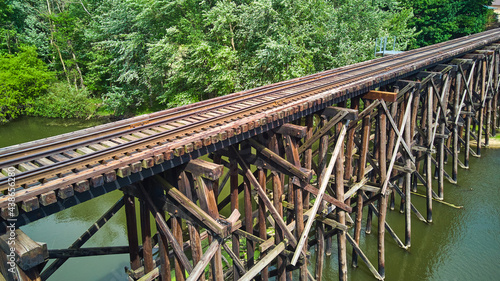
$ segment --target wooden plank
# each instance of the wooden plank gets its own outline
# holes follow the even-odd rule
[[[200,276],[204,273],[205,268],[213,257],[217,251],[220,247],[220,245],[219,241],[215,239],[210,245],[208,249],[206,251],[202,258],[196,265],[191,272],[189,276],[186,280],[186,281],[190,281],[199,280]]]
[[[46,206],[57,202],[57,198],[55,193],[54,191],[50,191],[46,193],[40,195],[40,199],[39,200],[41,205]]]
[[[393,92],[378,91],[372,90],[366,94],[361,97],[365,99],[376,100],[383,100],[387,102],[396,102],[397,100],[397,93]]]
[[[285,240],[279,244],[263,258],[253,267],[244,275],[240,278],[240,281],[248,281],[253,280],[254,277],[260,273],[263,268],[269,265],[274,259],[275,258],[285,250],[286,242],[286,240]]]

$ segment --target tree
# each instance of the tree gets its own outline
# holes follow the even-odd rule
[[[421,47],[480,32],[485,30],[487,18],[487,9],[485,6],[491,4],[492,0],[469,0],[465,1],[451,0],[402,0],[403,5],[413,9],[415,17],[409,22],[410,26],[415,27],[418,33],[416,40],[413,47]]]

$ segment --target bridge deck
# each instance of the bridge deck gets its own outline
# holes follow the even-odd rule
[[[500,40],[500,31],[493,30],[482,33],[419,49],[388,57],[381,58],[229,95],[177,108],[162,111],[45,139],[0,149],[0,189],[4,194],[0,199],[3,220],[13,215],[8,204],[9,173],[15,173],[15,201],[22,207],[13,211],[20,214],[19,226],[83,201],[127,185],[184,163],[205,154],[233,144],[353,97],[408,76],[426,68],[446,61],[494,42]]]

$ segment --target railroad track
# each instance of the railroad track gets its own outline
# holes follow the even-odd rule
[[[9,169],[16,172],[16,187],[23,187],[17,193],[25,195],[47,183],[60,181],[86,170],[99,171],[100,167],[104,169],[109,168],[107,164],[143,154],[148,158],[155,153],[144,153],[149,150],[161,153],[168,151],[173,154],[181,155],[184,151],[177,151],[175,146],[182,147],[187,151],[205,146],[226,138],[224,128],[230,129],[242,119],[256,119],[256,127],[270,121],[264,117],[284,109],[318,99],[320,95],[338,100],[350,97],[341,94],[348,90],[373,86],[373,79],[378,83],[390,78],[403,77],[414,71],[468,52],[500,39],[500,30],[490,31],[407,52],[394,56],[377,59],[312,75],[241,92],[181,107],[100,126],[42,140],[0,149],[0,168],[4,173]],[[0,191],[8,190],[8,178],[0,176]],[[5,206],[6,198],[0,198],[0,207]],[[194,143],[192,147],[187,147],[182,143]]]

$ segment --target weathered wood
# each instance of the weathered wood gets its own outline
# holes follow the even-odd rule
[[[186,281],[199,280],[200,276],[204,273],[205,268],[213,257],[217,251],[220,247],[220,244],[218,240],[214,240],[210,245],[200,261],[199,261],[193,269]]]
[[[161,231],[163,235],[165,235],[169,242],[171,244],[175,254],[179,259],[182,264],[188,273],[192,272],[193,267],[186,256],[182,248],[177,241],[175,237],[167,225],[162,215],[154,204],[148,193],[147,194],[142,185],[139,185],[142,197],[146,200],[148,207],[153,214],[157,223],[159,227],[159,231]]]
[[[278,226],[284,231],[285,235],[290,240],[290,244],[294,247],[298,246],[297,245],[297,241],[291,232],[287,228],[282,218],[272,204],[266,194],[262,186],[258,182],[237,150],[232,146],[233,153],[237,156],[237,160],[242,168],[247,178],[255,188],[258,194],[262,199],[269,210]]]
[[[13,253],[14,255],[13,259],[9,257],[9,261],[14,260],[15,264],[25,271],[27,271],[43,263],[48,257],[48,253],[47,244],[35,242],[20,229],[9,228],[9,230],[4,234],[0,236],[0,249],[4,252],[2,253],[8,256]]]
[[[367,257],[359,247],[357,242],[347,233],[346,234],[347,239],[349,242],[353,247],[353,248],[359,256],[360,256],[374,276],[376,278],[379,280],[384,280],[384,278],[382,277],[371,263]]]
[[[230,161],[230,172],[229,170],[230,178],[230,185],[231,211],[238,210],[239,208],[239,199],[238,176],[238,166],[237,161],[231,158]],[[233,232],[232,237],[232,250],[239,259],[240,251],[240,244],[239,235],[235,232]],[[235,260],[233,257],[233,280],[235,281],[239,279],[241,275],[239,270],[236,270],[237,265]]]
[[[148,273],[154,269],[153,255],[152,250],[151,232],[150,221],[150,214],[145,202],[141,201],[140,204],[140,210],[141,232],[143,249],[144,273]]]
[[[108,255],[125,254],[129,254],[129,246],[112,246],[108,247],[93,247],[74,249],[52,249],[48,250],[48,259],[66,259],[74,257],[82,257],[97,256]]]
[[[255,276],[259,274],[261,270],[265,267],[280,254],[285,250],[286,242],[286,240],[279,244],[262,259],[244,275],[240,278],[240,281],[248,281],[252,280]]]
[[[331,175],[341,149],[343,151],[344,139],[348,123],[344,126],[343,126],[338,138],[337,142],[330,161],[327,167],[325,175],[321,184],[317,198],[312,208],[312,213],[316,214],[318,210],[328,184],[330,175]],[[292,266],[296,264],[301,252],[303,247],[307,241],[310,229],[314,220],[310,219],[304,229],[300,237],[300,240],[293,257],[291,262]]]
[[[410,110],[409,109],[412,103],[408,103],[405,111],[404,116],[402,119],[402,126],[400,130],[399,131],[398,138],[395,145],[394,151],[393,151],[391,160],[387,173],[387,175],[389,175],[393,172],[392,171],[396,158],[403,135],[401,132],[405,129],[406,123],[406,121],[408,118]],[[384,182],[383,183],[381,193],[385,194],[390,176],[388,176]],[[409,99],[411,99],[413,95],[413,90],[410,94]]]
[[[178,190],[165,180],[159,176],[153,176],[154,180],[161,185],[161,187],[167,191],[167,194],[195,218],[199,220],[202,225],[217,234],[223,236],[227,229],[216,222],[210,215],[205,212],[198,206]]]
[[[297,177],[301,180],[306,182],[310,181],[313,175],[313,170],[308,170],[302,169],[291,163],[269,149],[264,146],[253,139],[249,139],[249,143],[260,153],[268,159],[284,169]]]
[[[383,100],[387,102],[396,102],[397,100],[397,93],[392,92],[378,91],[372,90],[362,96],[363,99],[378,100]]]
[[[290,124],[289,123],[281,126],[279,129],[275,130],[275,132],[283,135],[287,135],[293,137],[301,139],[305,137],[307,133],[307,127]]]
[[[195,159],[190,161],[186,166],[186,171],[192,173],[196,177],[200,176],[210,180],[217,180],[222,176],[223,172],[223,165],[220,165],[213,163],[200,159]]]
[[[344,116],[344,119],[349,120],[355,120],[358,116],[358,111],[359,110],[340,107],[331,106],[326,108],[320,114],[329,117],[333,117],[342,112],[343,113],[347,112],[347,115]]]
[[[337,236],[338,258],[339,280],[347,280],[347,260],[346,237],[346,232],[340,232]],[[335,170],[335,179],[336,191],[337,199],[342,200],[344,196],[344,187],[343,183],[344,167],[344,153],[343,144],[342,144],[336,161]],[[345,219],[346,216],[344,211],[337,209],[337,221],[341,224],[345,224],[346,220]],[[345,135],[345,127],[342,127],[340,134],[341,137],[343,131]]]

